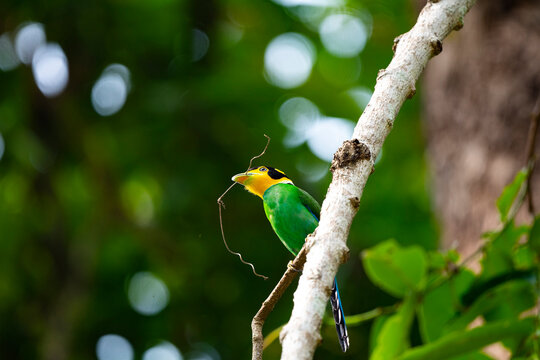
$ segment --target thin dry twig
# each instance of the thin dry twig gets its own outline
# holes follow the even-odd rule
[[[246,172],[252,167],[252,163],[254,160],[259,158],[263,156],[267,150],[268,147],[271,140],[271,139],[268,135],[264,134],[263,135],[267,138],[267,142],[264,149],[263,150],[260,154],[255,156],[251,158],[248,168],[247,167]]]
[[[535,209],[533,201],[532,184],[532,178],[535,166],[536,160],[535,148],[537,133],[538,124],[540,117],[540,98],[538,98],[535,105],[532,113],[528,138],[527,154],[526,163],[528,167],[530,172],[527,181],[528,207],[529,212],[534,218],[535,214]]]
[[[289,264],[287,269],[281,279],[261,306],[261,307],[253,319],[251,324],[252,330],[252,360],[261,360],[264,347],[264,339],[262,329],[265,321],[274,308],[277,303],[297,275],[302,269],[306,260],[306,253],[307,255],[306,245],[304,245],[292,263]]]
[[[228,252],[239,257],[239,258],[242,263],[250,266],[254,275],[262,278],[266,280],[268,279],[268,277],[257,273],[253,264],[244,260],[242,256],[239,252],[232,251],[229,247],[226,240],[224,230],[222,218],[222,208],[225,209],[225,204],[223,198],[226,194],[237,182],[232,183],[227,189],[217,200],[219,212],[219,216],[220,226],[223,242]],[[263,150],[260,154],[255,156],[251,158],[248,168],[246,169],[246,173],[250,169],[254,160],[264,155],[269,145],[271,139],[268,135],[264,134],[267,139],[267,142]]]

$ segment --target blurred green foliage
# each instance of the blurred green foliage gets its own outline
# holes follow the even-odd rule
[[[6,144],[0,163],[0,357],[12,359],[95,359],[97,341],[103,334],[118,334],[130,341],[139,360],[146,349],[164,339],[178,347],[186,359],[196,359],[203,353],[216,359],[248,358],[250,353],[250,320],[287,266],[290,256],[267,224],[260,201],[236,187],[225,198],[224,225],[229,245],[255,264],[258,271],[271,277],[265,282],[225,251],[220,235],[216,199],[229,185],[231,176],[246,168],[249,159],[264,147],[266,133],[273,138],[267,153],[259,162],[280,168],[321,202],[331,178],[329,171],[320,181],[310,181],[309,169],[330,166],[315,156],[306,144],[291,149],[282,143],[288,129],[279,121],[278,106],[295,95],[308,98],[326,115],[356,121],[363,109],[346,92],[353,87],[373,88],[378,70],[390,63],[393,38],[409,29],[414,22],[415,10],[407,0],[348,1],[333,11],[368,14],[373,28],[365,48],[357,58],[345,59],[330,55],[322,45],[316,30],[300,19],[297,9],[262,0],[187,1],[183,0],[49,1],[4,0],[0,4],[0,31],[13,38],[21,24],[28,21],[43,23],[48,40],[63,47],[69,64],[69,84],[58,97],[45,98],[35,84],[30,66],[21,65],[0,75],[0,132]],[[417,245],[429,251],[437,247],[437,228],[431,210],[418,96],[405,104],[368,183],[348,242],[352,255],[338,275],[346,314],[356,314],[397,301],[367,281],[360,259],[360,251],[392,237],[402,245]],[[287,91],[267,83],[264,73],[264,51],[270,40],[285,32],[300,32],[314,43],[317,59],[309,80],[301,86]],[[111,117],[98,116],[90,100],[92,88],[104,69],[111,63],[125,64],[131,74],[131,89],[124,107]],[[157,315],[143,316],[131,307],[127,296],[130,279],[140,271],[148,271],[164,281],[170,293],[168,306]],[[322,326],[323,342],[315,358],[368,358],[370,323],[350,329],[351,350],[341,355],[333,326]],[[293,304],[291,288],[265,323],[266,334],[287,321]],[[208,34],[209,52],[198,61],[192,61],[194,27]],[[274,343],[266,352],[268,359],[279,358],[280,346]]]
[[[501,217],[504,221],[502,229],[489,233],[482,248],[481,273],[475,274],[467,268],[467,259],[460,261],[451,253],[429,252],[415,245],[403,247],[391,239],[364,251],[364,263],[368,277],[381,288],[402,300],[393,314],[378,318],[371,334],[372,360],[379,359],[420,360],[425,359],[484,359],[489,357],[479,352],[484,346],[501,341],[515,358],[536,359],[539,352],[538,335],[539,322],[537,308],[533,313],[537,316],[531,316],[531,310],[537,306],[539,283],[539,256],[533,252],[536,221],[533,225],[516,227],[513,220],[525,197],[526,184],[530,171],[519,171],[511,185],[506,187],[497,202]],[[416,331],[420,333],[421,341],[415,345],[412,340]],[[419,330],[412,326],[416,313]],[[473,330],[468,329],[475,320],[481,320],[483,324],[478,321]]]

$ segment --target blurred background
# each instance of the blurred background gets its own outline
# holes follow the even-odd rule
[[[246,169],[250,159],[265,147],[264,133],[273,138],[267,152],[255,165],[264,164],[284,170],[296,183],[322,202],[331,177],[328,169],[334,150],[352,134],[353,126],[370,98],[377,72],[391,61],[393,39],[414,25],[419,5],[407,0],[362,1],[358,0],[157,0],[43,1],[4,0],[0,4],[0,358],[13,359],[179,360],[249,358],[251,350],[251,319],[284,271],[291,256],[275,236],[264,215],[261,201],[237,186],[224,199],[223,223],[229,245],[270,279],[264,282],[225,250],[220,233],[216,199],[231,183],[231,176]],[[365,280],[359,252],[387,238],[432,249],[438,248],[438,227],[432,207],[425,135],[420,117],[422,90],[404,105],[367,185],[348,243],[352,254],[338,274],[345,312],[351,316],[395,301]],[[316,354],[317,359],[349,358],[360,359],[368,357],[370,323],[349,328],[352,346],[348,354],[341,354],[333,325],[322,325],[323,342]],[[265,334],[287,322],[292,308],[292,286],[265,323]],[[278,359],[281,348],[277,340],[265,351],[265,358]]]

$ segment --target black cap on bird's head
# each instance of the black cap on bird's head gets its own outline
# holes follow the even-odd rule
[[[265,191],[272,186],[280,183],[293,184],[292,182],[283,171],[269,166],[260,166],[248,169],[247,171],[236,175],[232,177],[232,180],[243,185],[248,191],[262,198]]]

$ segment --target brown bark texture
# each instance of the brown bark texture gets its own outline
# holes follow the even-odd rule
[[[500,224],[495,202],[505,185],[509,183],[518,170],[525,165],[526,146],[530,120],[534,105],[540,95],[540,0],[479,0],[465,20],[465,26],[461,31],[453,33],[445,42],[442,54],[432,60],[426,70],[423,89],[424,113],[429,159],[432,171],[437,214],[441,220],[442,234],[442,248],[456,248],[466,255],[473,253],[480,246],[481,233],[496,229]],[[532,180],[535,207],[540,208],[540,176],[535,175]]]

